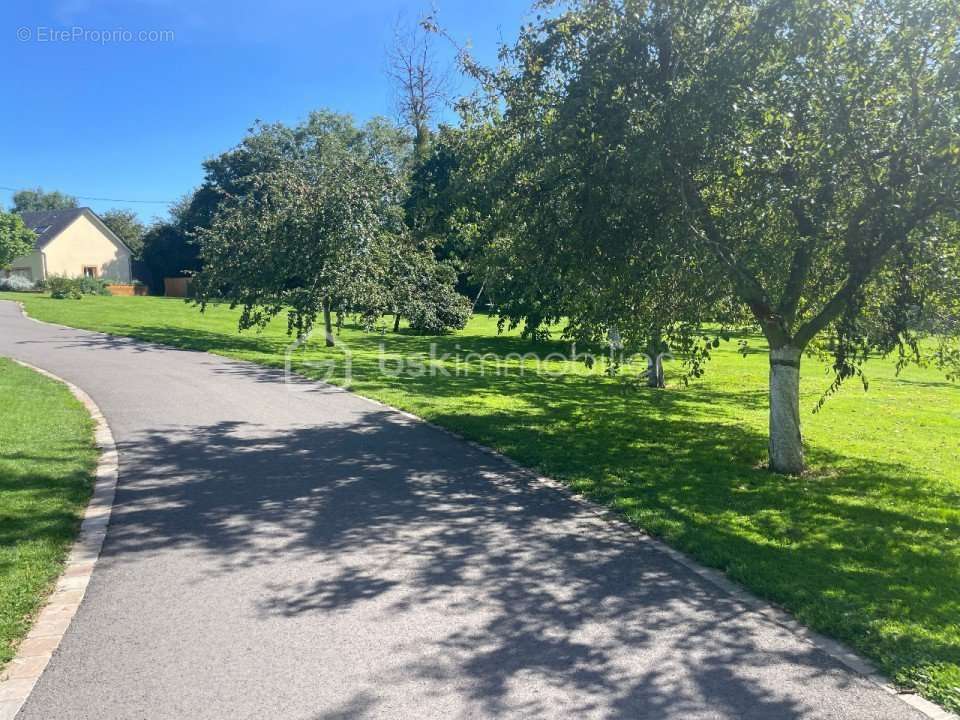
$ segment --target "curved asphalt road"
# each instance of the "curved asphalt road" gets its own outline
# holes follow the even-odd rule
[[[202,353],[178,351],[24,320],[15,304],[0,301],[0,352],[54,372],[84,388],[103,409],[120,449],[120,483],[106,544],[79,612],[19,717],[25,720],[137,719],[532,718],[845,718],[920,718],[913,710],[782,628],[758,616],[681,565],[555,490],[532,485],[503,463],[443,433],[343,391],[310,385],[292,393],[272,371]]]

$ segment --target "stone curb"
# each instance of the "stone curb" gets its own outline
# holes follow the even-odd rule
[[[494,457],[522,476],[538,485],[558,492],[605,521],[668,557],[737,601],[743,608],[743,613],[751,613],[784,629],[825,654],[931,720],[960,720],[960,717],[915,693],[899,690],[870,662],[839,642],[807,628],[788,613],[757,597],[719,571],[705,566],[627,522],[621,515],[574,492],[560,481],[539,474],[497,451],[411,413],[336,385],[301,376],[302,380],[356,396],[374,405],[388,410],[411,421],[423,424],[467,444],[478,451]],[[76,328],[35,319],[29,316],[23,303],[17,302],[24,317],[39,323],[70,329]],[[0,694],[0,720],[7,720],[2,711],[2,694]],[[246,362],[218,355],[216,356],[232,362]],[[157,345],[148,341],[132,340],[147,345]],[[256,365],[268,370],[277,369]]]
[[[31,629],[18,648],[17,654],[0,672],[0,720],[13,720],[29,696],[60,642],[82,601],[105,538],[113,504],[118,474],[118,455],[112,433],[100,409],[86,393],[74,385],[53,374],[24,362],[13,359],[19,364],[65,385],[85,407],[96,424],[95,439],[100,455],[95,474],[95,483],[93,493],[85,511],[79,533],[53,591],[40,611]]]

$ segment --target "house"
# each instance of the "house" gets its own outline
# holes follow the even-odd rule
[[[105,224],[91,209],[85,207],[45,212],[25,212],[21,214],[24,224],[36,233],[35,249],[31,254],[16,258],[11,263],[7,274],[21,275],[37,282],[54,275],[73,277],[89,276],[106,278],[122,282],[131,282],[131,250]]]

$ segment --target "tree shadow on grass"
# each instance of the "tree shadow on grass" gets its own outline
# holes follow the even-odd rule
[[[386,355],[411,357],[428,355],[432,344],[437,355],[452,354],[496,355],[502,357],[533,352],[545,356],[553,352],[570,354],[571,343],[554,340],[549,340],[535,343],[512,335],[489,336],[475,333],[426,336],[407,333],[367,333],[354,326],[348,326],[346,333],[336,332],[338,342],[360,356],[376,355],[382,346]],[[164,323],[153,324],[146,318],[134,325],[110,323],[109,332],[102,340],[91,336],[90,342],[121,345],[128,338],[185,349],[206,351],[230,355],[251,354],[268,356],[280,354],[297,339],[278,330],[278,326],[270,325],[263,332],[253,329],[241,333],[232,328],[228,331],[171,325]],[[326,357],[332,354],[321,345],[322,334],[315,329],[307,348],[309,358]]]
[[[922,663],[960,664],[960,635],[956,623],[960,610],[960,517],[956,512],[956,492],[947,485],[935,485],[901,465],[846,458],[816,447],[811,454],[812,465],[832,470],[794,479],[769,473],[755,461],[764,454],[765,437],[728,425],[684,419],[683,403],[667,402],[669,409],[626,434],[621,430],[627,418],[612,411],[593,419],[589,432],[579,432],[576,423],[551,425],[551,432],[543,434],[517,418],[500,417],[497,430],[501,448],[512,456],[527,458],[596,500],[619,509],[638,526],[668,539],[671,543],[789,609],[812,627],[852,644],[876,660],[894,677]],[[460,417],[439,417],[440,424],[463,423]]]
[[[478,416],[473,426],[462,412],[430,418],[439,424],[462,428],[547,474],[559,478],[595,500],[620,510],[638,526],[658,535],[782,605],[819,630],[849,642],[881,662],[894,676],[919,660],[960,664],[960,636],[956,624],[960,609],[960,516],[956,511],[956,490],[948,484],[933,484],[905,466],[841,456],[821,448],[811,448],[810,463],[821,470],[801,479],[779,476],[762,468],[767,438],[737,425],[701,419],[697,405],[721,400],[705,389],[684,396],[679,393],[659,393],[616,403],[593,405],[586,418],[557,398],[549,423],[539,424],[506,413],[498,418],[495,433]]]
[[[725,716],[743,718],[800,717],[812,712],[809,699],[840,691],[854,680],[830,659],[776,627],[755,621],[749,610],[608,521],[599,519],[558,491],[534,484],[498,461],[428,427],[375,410],[356,423],[298,427],[275,433],[243,422],[186,428],[160,428],[121,446],[123,480],[103,557],[109,564],[184,547],[201,553],[218,573],[229,574],[255,568],[266,584],[253,592],[261,618],[318,618],[354,613],[375,623],[378,642],[392,648],[391,663],[349,668],[369,684],[343,706],[315,717],[361,717],[383,711],[379,704],[409,693],[449,692],[465,698],[475,715],[528,717],[685,718]],[[648,478],[628,479],[626,487],[649,509],[670,508],[685,530],[678,537],[720,544],[721,554],[780,564],[809,553],[714,529],[696,512],[717,512],[715,488],[733,481],[699,475],[705,462],[758,442],[750,432],[735,426],[716,427],[678,416],[664,429],[689,449],[672,460],[678,495]],[[764,488],[759,476],[739,478],[750,485],[747,516],[783,506],[783,492]],[[814,553],[798,566],[817,573],[837,560]],[[888,513],[875,519],[908,527],[912,519]],[[804,700],[800,686],[816,689]],[[802,512],[817,516],[816,502]]]

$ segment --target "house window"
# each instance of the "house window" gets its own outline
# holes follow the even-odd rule
[[[89,277],[94,278],[98,276],[97,266],[83,266],[83,277]]]
[[[23,277],[29,280],[32,280],[32,269],[29,267],[14,267],[10,270],[9,275],[15,275]]]

